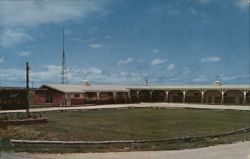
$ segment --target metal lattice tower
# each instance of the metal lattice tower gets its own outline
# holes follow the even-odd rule
[[[65,57],[64,42],[64,27],[63,29],[63,37],[62,41],[63,45],[62,56],[62,63],[61,78],[61,84],[68,84],[67,75],[66,61]]]

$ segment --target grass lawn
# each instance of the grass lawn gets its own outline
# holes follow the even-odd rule
[[[250,127],[250,111],[216,110],[183,109],[146,108],[131,108],[129,109],[104,109],[96,110],[74,111],[50,112],[43,113],[43,116],[48,117],[49,123],[37,125],[11,126],[4,128],[0,128],[0,137],[4,139],[22,139],[45,140],[83,140],[87,141],[96,140],[125,140],[154,139],[173,138],[189,136],[212,135],[243,128]],[[212,140],[193,143],[183,143],[159,146],[155,145],[146,146],[141,150],[176,149],[200,147],[222,143],[229,143],[244,140],[250,140],[250,133],[235,135]],[[82,152],[83,148],[78,149],[73,149],[73,151]],[[117,147],[115,148],[110,149],[114,151]]]

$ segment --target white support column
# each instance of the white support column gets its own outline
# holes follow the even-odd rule
[[[221,96],[221,104],[224,104],[224,95],[226,91],[227,90],[220,90],[222,98]]]
[[[96,92],[97,94],[97,102],[100,103],[100,92]]]
[[[183,96],[183,103],[185,103],[186,95],[187,90],[182,90]]]
[[[243,104],[245,105],[247,101],[246,102],[247,98],[247,94],[248,90],[242,90],[244,96],[243,99]]]
[[[140,91],[138,89],[136,92],[137,97],[137,101],[140,102],[139,95]]]
[[[165,102],[170,102],[168,100],[168,96],[169,92],[167,89],[165,92],[166,96],[165,97]]]
[[[153,91],[151,89],[150,94],[150,102],[152,102],[152,95]]]
[[[115,104],[116,102],[116,92],[113,92],[113,98]]]
[[[207,90],[200,90],[201,94],[201,103],[204,104],[204,99],[205,91]]]
[[[131,96],[130,91],[126,93],[128,93],[128,101],[130,104],[131,100]]]

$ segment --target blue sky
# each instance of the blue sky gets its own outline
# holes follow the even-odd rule
[[[34,1],[30,0],[22,1],[9,1],[1,0],[0,5],[0,86],[25,86],[25,62],[29,61],[31,69],[31,79],[36,87],[46,83],[60,83],[62,44],[62,28],[65,27],[65,47],[68,79],[70,83],[79,83],[85,79],[93,83],[138,84],[144,84],[147,78],[151,84],[209,84],[218,79],[227,84],[247,84],[249,79],[249,3],[245,0],[90,0],[58,1],[54,0]]]

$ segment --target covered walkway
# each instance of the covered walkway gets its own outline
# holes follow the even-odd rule
[[[47,105],[56,106],[63,105],[72,106],[90,104],[106,104],[129,103],[135,103],[146,102],[150,103],[157,102],[180,103],[214,104],[241,105],[250,105],[250,85],[222,85],[219,83],[212,85],[191,85],[169,86],[124,86],[102,85],[45,85],[40,88],[36,93],[34,100],[34,104],[43,105]],[[50,95],[49,101],[45,99]]]

